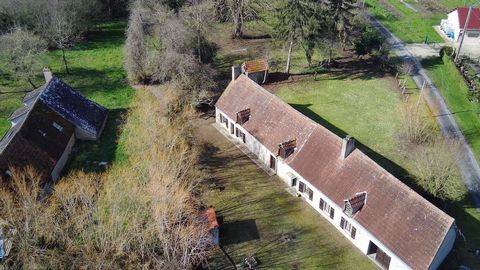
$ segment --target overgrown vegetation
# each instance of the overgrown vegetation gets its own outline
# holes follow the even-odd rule
[[[201,179],[202,173],[196,169],[197,151],[192,141],[188,122],[192,116],[190,111],[184,111],[167,121],[158,109],[158,101],[145,90],[138,90],[132,105],[121,141],[129,152],[127,164],[115,164],[104,174],[71,173],[56,185],[50,197],[40,200],[39,180],[31,169],[14,171],[11,190],[1,189],[2,230],[4,237],[13,242],[13,251],[4,264],[12,268],[111,268],[135,268],[186,269],[205,261],[209,253],[210,236],[206,228],[206,220],[199,216],[199,205],[193,194],[196,186],[195,179]]]
[[[169,82],[174,83],[179,91],[183,91],[182,97],[188,97],[186,102],[192,102],[207,94],[215,85],[213,78],[213,70],[206,64],[214,56],[210,53],[206,54],[210,49],[204,35],[208,22],[208,14],[214,10],[205,3],[200,1],[183,7],[176,12],[161,4],[136,1],[131,13],[127,35],[127,41],[125,47],[126,68],[130,80],[135,83],[162,83]]]

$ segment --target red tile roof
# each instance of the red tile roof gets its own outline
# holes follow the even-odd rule
[[[208,208],[205,213],[207,218],[208,225],[208,229],[211,229],[218,228],[218,223],[215,211],[213,208]]]
[[[480,30],[480,8],[473,8],[471,14],[467,28],[467,30]],[[463,29],[465,25],[467,19],[469,7],[460,7],[456,10],[458,11],[459,25],[460,29]]]
[[[296,151],[283,161],[342,208],[345,200],[360,192],[367,191],[368,201],[353,218],[379,240],[389,249],[414,269],[425,269],[429,267],[446,235],[453,224],[454,220],[400,181],[356,148],[344,161],[340,158],[342,139],[324,127],[311,120],[243,75],[230,83],[215,106],[234,120],[236,113],[246,108],[251,108],[251,118],[242,126],[273,153],[277,153],[278,144],[296,137]]]
[[[243,67],[244,65],[244,71],[250,73],[259,72],[268,71],[268,67],[269,68],[267,60],[263,59],[255,59],[257,60],[253,60],[244,62]]]

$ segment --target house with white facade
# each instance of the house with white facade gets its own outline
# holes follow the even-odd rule
[[[468,7],[460,7],[448,13],[448,18],[441,20],[440,26],[444,33],[454,42],[458,42],[462,36],[467,20],[469,9]],[[468,43],[480,44],[480,8],[473,8],[468,20],[468,24],[466,28],[467,35],[465,37],[463,42]]]
[[[336,228],[367,256],[384,269],[437,269],[450,251],[456,238],[454,219],[436,207],[400,181],[358,149],[351,137],[341,138],[327,129],[303,115],[244,75],[241,75],[230,83],[216,104],[216,122],[232,137],[242,143],[297,193],[324,218]]]

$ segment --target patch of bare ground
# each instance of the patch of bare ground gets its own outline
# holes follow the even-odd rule
[[[392,68],[386,70],[379,68],[380,64],[378,60],[370,57],[360,58],[346,53],[346,56],[334,59],[324,72],[310,74],[290,75],[277,72],[269,74],[268,84],[262,86],[274,94],[281,87],[287,84],[294,84],[302,81],[317,80],[322,75],[328,75],[329,78],[335,80],[363,78],[364,79],[368,79],[383,78],[388,80],[392,85],[391,89],[401,91],[395,78],[395,74]]]

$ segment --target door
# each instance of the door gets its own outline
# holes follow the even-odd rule
[[[276,172],[276,160],[274,156],[272,154],[270,157],[270,168],[274,171]]]

